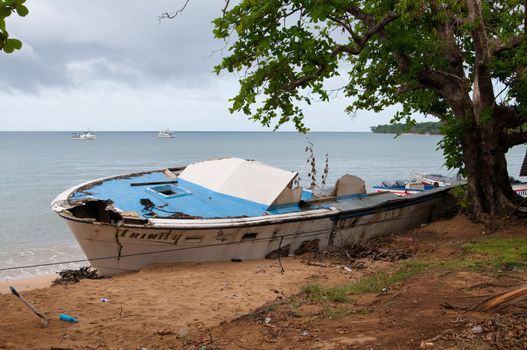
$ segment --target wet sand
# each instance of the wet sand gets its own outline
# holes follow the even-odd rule
[[[44,275],[40,275],[28,277],[5,278],[0,280],[0,294],[10,293],[9,287],[11,286],[15,287],[17,291],[21,292],[28,291],[36,289],[49,287],[52,281],[59,276],[56,274],[48,274]]]

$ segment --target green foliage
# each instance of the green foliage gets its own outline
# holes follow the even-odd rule
[[[308,302],[326,302],[324,301],[332,302],[343,303],[349,301],[348,292],[347,288],[339,286],[334,287],[330,288],[323,288],[317,284],[310,284],[302,287],[302,293],[305,297]]]
[[[425,134],[427,133],[432,134],[441,134],[440,130],[443,124],[444,123],[438,122],[425,122],[421,123],[416,123],[412,125],[405,123],[395,123],[375,126],[371,127],[372,132],[377,133],[389,133],[400,134],[404,133]]]
[[[462,186],[457,186],[451,189],[450,193],[455,197],[462,210],[466,210],[468,207],[468,186],[466,185],[460,185]]]
[[[451,101],[446,100],[442,91],[433,84],[425,84],[428,72],[442,72],[445,76],[453,74],[453,61],[462,60],[461,74],[466,81],[466,94],[471,90],[470,82],[475,76],[475,54],[473,33],[479,22],[471,20],[468,15],[467,2],[452,0],[427,1],[423,0],[331,0],[327,1],[305,0],[241,0],[213,22],[215,36],[228,42],[228,53],[215,68],[216,73],[223,71],[234,72],[238,75],[240,88],[238,94],[232,98],[230,112],[241,112],[264,125],[278,128],[285,123],[292,122],[300,132],[306,132],[302,108],[316,101],[330,101],[332,82],[337,77],[346,78],[340,93],[349,99],[348,113],[366,110],[378,112],[390,106],[398,106],[399,110],[393,117],[393,123],[405,122],[411,127],[415,125],[413,117],[416,113],[437,116],[444,123],[441,131],[445,136],[439,145],[445,154],[447,168],[463,168],[463,137],[478,121],[452,108]],[[525,2],[518,0],[483,1],[482,15],[489,40],[506,44],[517,37],[523,38],[521,43],[493,56],[489,68],[494,83],[508,87],[504,103],[513,104],[517,110],[527,112],[527,43],[523,29]],[[459,57],[449,57],[449,41],[440,31],[447,23],[456,22],[452,30],[452,40],[459,49]],[[372,34],[367,20],[380,21],[391,16],[383,29]],[[488,111],[482,114],[481,123],[489,123],[494,116]],[[460,94],[465,93],[456,86],[451,87]]]
[[[438,143],[438,149],[442,149],[445,156],[445,164],[448,169],[458,169],[458,173],[464,176],[466,175],[463,158],[463,148],[462,146],[464,133],[472,127],[472,122],[468,119],[464,119],[450,118],[441,128],[441,133],[446,136]]]
[[[482,255],[484,258],[485,265],[504,270],[521,269],[527,267],[527,239],[523,238],[504,238],[490,237],[472,242],[465,247],[465,253]]]
[[[0,0],[0,51],[4,51],[6,53],[11,53],[16,50],[20,50],[22,46],[22,42],[19,40],[14,38],[10,38],[9,34],[6,28],[6,18],[10,16],[12,13],[16,12],[19,16],[24,17],[28,15],[29,11],[24,4],[26,0]]]
[[[350,301],[349,300],[348,295],[349,293],[346,287],[337,286],[336,287],[330,288],[326,290],[325,291],[325,297],[326,297],[328,301],[341,303]]]
[[[347,288],[350,293],[354,294],[377,293],[381,293],[386,288],[394,284],[399,283],[419,273],[424,271],[428,268],[427,264],[421,262],[405,263],[399,270],[392,274],[385,272],[379,272],[366,276],[351,284]]]
[[[322,289],[320,285],[316,284],[311,284],[304,286],[302,289],[302,293],[305,294],[308,299],[317,300],[321,300],[322,298]]]

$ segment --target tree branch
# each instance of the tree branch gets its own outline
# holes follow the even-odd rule
[[[522,126],[527,123],[527,116],[521,114],[518,109],[513,106],[503,105],[496,105],[493,111],[492,118],[500,123],[503,128],[514,129]]]
[[[374,21],[369,21],[368,28],[364,34],[360,37],[354,38],[356,45],[346,45],[338,44],[334,46],[331,52],[331,57],[335,57],[344,52],[353,55],[358,55],[362,51],[364,47],[372,37],[382,31],[385,26],[400,16],[392,11],[386,15],[383,19],[378,22]],[[281,90],[286,92],[303,86],[310,81],[316,79],[325,70],[325,65],[319,64],[317,69],[311,73],[298,78],[283,86]],[[350,33],[354,31],[349,26]]]
[[[224,16],[225,18],[225,15],[227,11],[230,4],[230,0],[225,0],[225,5],[222,11],[223,18]]]
[[[519,47],[522,43],[524,39],[524,37],[520,36],[516,36],[505,42],[500,41],[502,40],[497,39],[491,40],[489,44],[490,48],[490,53],[493,57],[494,56],[502,52],[513,49]]]
[[[467,0],[467,4],[470,22],[473,24],[472,37],[474,41],[475,57],[474,67],[475,74],[474,78],[473,99],[476,115],[481,115],[484,110],[494,107],[494,95],[490,69],[490,54],[488,38],[484,27],[484,23],[482,15],[482,7],[481,0]]]
[[[338,18],[332,16],[328,16],[328,18],[336,23],[345,29],[350,35],[355,42],[358,43],[360,42],[360,38],[357,35],[353,30],[350,24]]]
[[[522,144],[527,143],[527,132],[523,131],[519,131],[521,132],[514,132],[506,135],[506,143],[507,149],[514,147],[514,146]]]
[[[457,20],[453,18],[448,19],[441,17],[442,6],[438,5],[435,1],[431,1],[431,8],[434,14],[441,18],[438,27],[439,36],[446,45],[444,49],[445,53],[450,65],[449,72],[461,78],[465,78],[465,73],[463,67],[463,56],[455,38],[454,29],[457,25]]]
[[[164,19],[172,19],[174,18],[183,12],[187,6],[189,4],[190,0],[186,0],[183,6],[175,12],[170,13],[168,12],[162,13],[162,14],[158,16],[158,21],[160,22]]]

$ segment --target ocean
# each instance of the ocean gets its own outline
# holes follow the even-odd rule
[[[319,174],[319,183],[327,153],[329,161],[328,186],[334,184],[337,178],[347,173],[362,177],[369,187],[383,180],[406,179],[415,170],[453,175],[443,165],[443,155],[436,147],[441,136],[427,135],[402,135],[396,138],[391,134],[314,132],[306,135],[291,132],[177,132],[175,139],[158,139],[155,132],[97,132],[97,141],[73,141],[69,132],[0,132],[0,274],[0,278],[17,277],[54,272],[79,265],[71,264],[1,271],[5,268],[82,259],[86,258],[62,220],[50,210],[49,204],[58,194],[72,186],[93,179],[121,173],[178,166],[205,159],[233,156],[257,160],[282,168],[299,172],[302,184],[308,185],[307,142],[312,141]],[[507,157],[510,174],[517,177],[525,151],[525,145],[511,149]]]

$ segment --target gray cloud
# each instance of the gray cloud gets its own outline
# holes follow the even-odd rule
[[[175,19],[158,22],[157,17],[161,12],[175,10],[182,3],[175,1],[110,1],[94,0],[87,2],[60,0],[35,0],[28,3],[30,14],[27,18],[12,18],[9,22],[11,33],[22,40],[25,44],[22,51],[11,55],[0,55],[0,90],[16,89],[25,92],[33,92],[47,86],[61,86],[68,89],[79,84],[81,80],[106,80],[132,84],[158,83],[169,80],[179,83],[201,81],[214,78],[211,68],[220,60],[218,55],[210,56],[211,52],[223,44],[219,41],[213,40],[211,20],[220,13],[221,4],[204,6],[198,0],[190,4],[182,15]]]
[[[83,1],[61,0],[28,0],[29,16],[8,18],[8,27],[11,34],[24,42],[23,50],[10,55],[0,55],[0,130],[78,130],[89,128],[96,130],[155,130],[168,127],[175,130],[269,130],[239,115],[231,116],[228,112],[229,100],[237,91],[237,79],[229,74],[216,75],[211,71],[221,58],[220,53],[210,54],[224,46],[223,42],[213,38],[211,21],[221,14],[223,1],[191,0],[183,15],[158,23],[157,16],[166,11],[176,11],[185,0],[97,0]],[[330,131],[368,131],[370,125],[387,122],[394,111],[378,114],[364,112],[352,120],[343,112],[348,102],[345,98],[338,98],[329,103],[316,103],[305,109],[307,126],[313,130]],[[290,124],[282,129],[294,130]]]

